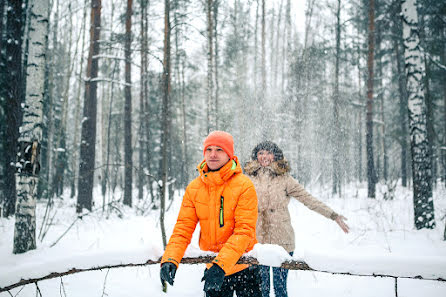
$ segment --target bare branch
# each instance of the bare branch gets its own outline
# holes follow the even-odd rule
[[[161,259],[156,260],[149,260],[144,263],[128,263],[112,265],[108,265],[81,269],[73,268],[64,272],[54,272],[39,278],[23,279],[18,282],[5,287],[0,287],[0,292],[8,291],[14,288],[41,281],[51,279],[81,272],[92,271],[115,268],[132,267],[137,267],[156,264],[160,263]],[[302,261],[293,260],[284,262],[281,264],[281,268],[292,270],[302,270],[335,274],[340,275],[360,276],[369,277],[385,277],[409,279],[429,280],[446,282],[446,279],[440,278],[433,278],[418,276],[411,277],[407,276],[401,276],[386,274],[379,274],[375,273],[369,274],[329,271],[313,269],[306,263]],[[181,260],[181,264],[198,264],[211,263],[215,257],[213,256],[201,256],[197,257],[186,257]],[[240,264],[247,264],[258,265],[259,263],[256,258],[243,256],[237,263]]]

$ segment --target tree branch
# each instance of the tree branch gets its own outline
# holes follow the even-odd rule
[[[64,272],[54,272],[42,277],[29,279],[23,279],[18,282],[5,287],[0,287],[0,293],[14,289],[14,288],[41,281],[81,272],[94,271],[113,268],[134,267],[144,266],[148,265],[159,264],[161,259],[156,260],[149,260],[144,263],[126,263],[122,264],[101,266],[82,269],[73,268]],[[446,282],[446,279],[440,278],[428,278],[420,276],[408,277],[410,276],[402,276],[382,274],[367,274],[343,272],[336,272],[312,269],[306,262],[293,260],[294,261],[287,261],[282,263],[281,268],[292,270],[303,270],[343,275],[373,277],[385,277],[410,279],[429,280]],[[186,257],[181,260],[181,264],[198,264],[211,263],[215,256],[200,256],[198,257]],[[240,264],[249,264],[258,265],[259,263],[256,258],[243,256],[237,263]]]

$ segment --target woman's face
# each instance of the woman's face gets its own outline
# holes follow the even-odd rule
[[[274,155],[272,152],[265,150],[260,150],[257,154],[257,158],[261,166],[265,167],[270,165],[274,160]]]

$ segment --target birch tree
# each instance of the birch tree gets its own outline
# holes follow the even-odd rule
[[[425,69],[423,59],[423,55],[420,45],[418,26],[417,0],[402,0],[401,5],[402,15],[405,65],[408,101],[410,141],[412,158],[413,195],[414,209],[414,221],[416,229],[427,228],[435,228],[434,209],[432,191],[432,175],[429,146],[427,134],[426,113],[426,106],[423,82],[423,77],[425,74]]]
[[[27,80],[22,124],[20,128],[20,135],[18,141],[19,147],[16,178],[17,184],[17,199],[16,208],[13,252],[16,254],[25,252],[36,248],[36,222],[35,213],[37,188],[39,168],[39,154],[42,137],[42,125],[44,82],[45,72],[45,57],[46,45],[48,38],[48,28],[49,0],[40,0],[38,1],[33,1],[31,8],[31,18],[29,36],[29,47],[27,71]]]

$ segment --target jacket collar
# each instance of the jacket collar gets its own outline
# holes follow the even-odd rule
[[[256,160],[251,161],[246,164],[244,168],[246,174],[253,176],[255,176],[259,173],[261,169],[268,172],[273,175],[275,176],[284,175],[290,171],[290,168],[287,160],[285,159],[284,159],[272,162],[270,166],[265,167],[261,166],[259,162]]]
[[[226,163],[223,167],[216,171],[210,171],[204,159],[197,167],[202,181],[207,184],[213,184],[220,185],[224,183],[228,180],[234,175],[243,172],[236,156],[235,156]]]

